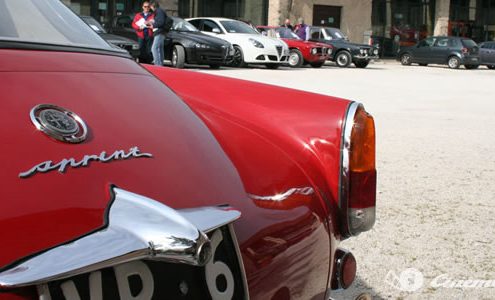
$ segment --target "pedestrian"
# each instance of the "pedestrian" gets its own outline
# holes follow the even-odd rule
[[[288,19],[285,19],[284,24],[280,26],[283,27],[290,29],[292,31],[294,30],[293,26],[291,24],[290,19],[286,18]]]
[[[153,64],[156,65],[163,66],[164,56],[164,50],[165,36],[167,32],[170,28],[170,20],[166,13],[164,9],[161,8],[158,1],[154,0],[150,2],[150,6],[154,13],[153,28],[153,35],[154,35],[152,47],[153,60]]]
[[[303,40],[308,40],[309,38],[309,26],[306,24],[305,23],[303,18],[299,18],[298,20],[298,24],[295,25],[294,32]]]
[[[149,1],[144,1],[142,4],[142,11],[136,14],[133,20],[132,25],[138,37],[138,41],[140,50],[139,61],[142,63],[152,63],[152,54],[151,52],[153,40],[153,23],[154,15],[151,11]]]

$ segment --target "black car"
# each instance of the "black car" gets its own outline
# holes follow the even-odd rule
[[[112,45],[126,50],[130,53],[133,58],[137,59],[140,53],[139,48],[139,44],[135,41],[131,39],[124,37],[112,34],[107,33],[105,30],[97,20],[90,16],[81,16],[81,19],[87,24],[107,42]]]
[[[337,66],[342,67],[347,67],[353,62],[357,68],[365,68],[372,59],[378,59],[378,48],[363,44],[351,43],[342,31],[336,28],[311,26],[309,30],[309,40],[312,41],[329,44],[334,48],[329,60],[336,62]]]
[[[481,65],[485,65],[490,69],[495,69],[495,42],[485,42],[480,44],[480,55]]]
[[[110,22],[107,23],[105,27],[108,33],[109,33],[121,36],[137,41],[137,36],[135,31],[132,27],[133,18],[128,15],[120,15],[112,18]]]
[[[234,48],[230,43],[221,39],[207,35],[201,32],[190,23],[180,18],[172,17],[174,23],[171,29],[166,35],[165,58],[171,60],[173,67],[183,68],[185,63],[192,64],[203,64],[208,65],[212,68],[219,68],[221,65],[229,63],[232,59],[234,54]]]
[[[413,63],[417,63],[422,66],[425,66],[429,64],[447,64],[449,68],[456,69],[463,65],[464,65],[466,69],[474,69],[478,67],[480,63],[479,48],[477,44],[469,38],[459,37],[434,36],[425,39],[417,43],[416,45],[402,48],[399,52],[397,57],[403,65],[410,65]]]

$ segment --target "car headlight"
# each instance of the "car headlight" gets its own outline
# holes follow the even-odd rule
[[[196,43],[195,46],[197,48],[205,49],[209,49],[210,47],[209,45],[198,43]]]
[[[139,48],[139,44],[133,44],[132,47],[133,50],[138,50]]]
[[[378,55],[379,54],[379,50],[378,49],[374,49],[373,51],[374,55]]]
[[[260,42],[252,38],[249,39],[249,40],[255,47],[260,48],[264,48],[264,45]]]
[[[311,54],[314,55],[318,54],[317,53],[317,49],[316,48],[312,48],[311,50]]]
[[[367,54],[366,53],[366,49],[360,49],[360,53],[363,55]]]

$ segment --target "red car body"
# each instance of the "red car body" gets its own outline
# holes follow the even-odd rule
[[[324,299],[330,289],[350,284],[355,275],[355,262],[352,256],[338,248],[340,240],[368,229],[373,225],[375,200],[374,127],[372,118],[355,102],[311,93],[198,73],[151,66],[141,66],[121,55],[67,51],[17,49],[12,45],[0,50],[0,71],[1,107],[4,114],[0,137],[4,141],[0,196],[2,203],[0,218],[2,248],[0,252],[0,294],[2,299],[36,299],[42,285],[51,280],[67,280],[78,272],[59,274],[30,284],[10,281],[11,276],[30,271],[24,264],[57,250],[75,247],[87,237],[110,230],[112,224],[110,207],[116,196],[115,187],[146,197],[175,210],[227,205],[243,215],[232,224],[240,252],[239,262],[247,284],[246,299]],[[40,103],[50,103],[77,113],[87,123],[88,136],[82,143],[74,144],[55,140],[33,126],[28,113]],[[371,210],[372,222],[354,233],[349,219],[354,210]],[[65,266],[73,260],[64,256],[48,264]],[[115,151],[122,151],[114,161],[102,159]],[[66,159],[65,168],[47,168]],[[84,157],[89,157],[82,167],[75,162]],[[124,155],[130,147],[134,157]],[[82,254],[92,257],[92,250]]]
[[[302,40],[295,38],[282,38],[278,37],[283,41],[288,45],[289,49],[293,51],[296,50],[300,52],[304,61],[301,63],[308,64],[315,66],[320,66],[324,64],[326,60],[328,60],[334,48],[331,45]],[[258,26],[257,29],[262,32],[266,32],[270,36],[277,37],[276,30],[282,28],[275,26]]]

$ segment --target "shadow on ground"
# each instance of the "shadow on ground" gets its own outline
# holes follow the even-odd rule
[[[345,290],[337,291],[332,291],[331,299],[338,300],[353,300],[360,295],[364,293],[368,293],[372,298],[374,300],[384,300],[383,296],[377,295],[376,291],[359,277],[357,277],[351,287]]]

